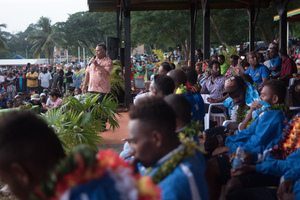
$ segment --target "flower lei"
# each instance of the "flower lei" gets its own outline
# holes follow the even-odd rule
[[[89,149],[81,146],[65,159],[60,162],[57,166],[54,172],[50,173],[47,179],[34,190],[30,197],[33,200],[59,200],[62,195],[68,190],[92,180],[99,179],[107,173],[111,173],[120,178],[116,182],[117,185],[127,191],[120,191],[116,188],[122,197],[128,200],[125,196],[134,191],[137,195],[137,199],[141,200],[148,199],[160,199],[160,189],[155,185],[153,183],[150,177],[142,176],[133,173],[133,171],[129,163],[118,157],[118,154],[110,149],[99,152],[97,155]]]
[[[176,94],[184,94],[188,93],[191,89],[191,87],[189,83],[187,83],[183,84],[179,85],[179,86],[176,91]]]
[[[286,112],[290,111],[289,110],[289,106],[287,104],[283,103],[284,104],[274,104],[266,110],[280,110]],[[248,128],[256,119],[257,118],[252,118],[254,119],[251,119],[248,123],[246,128]],[[266,111],[265,109],[264,111],[260,112],[262,113]]]
[[[300,116],[296,116],[289,122],[287,123],[286,121],[286,127],[283,131],[284,136],[279,143],[278,146],[272,147],[272,149],[271,153],[275,159],[284,160],[291,154],[296,151],[300,146]]]
[[[176,91],[176,94],[185,94],[191,92],[194,94],[199,92],[201,88],[202,87],[198,84],[197,83],[193,86],[192,86],[188,83],[183,84],[179,85],[179,86]]]
[[[176,167],[183,161],[188,158],[194,155],[195,155],[195,150],[197,149],[201,151],[204,151],[198,147],[196,143],[192,141],[188,138],[185,138],[182,142],[182,143],[185,147],[184,149],[175,153],[173,153],[172,157],[159,167],[159,168],[156,172],[152,177],[153,182],[156,184],[160,183],[163,180],[170,174],[171,174]],[[146,174],[148,174],[154,169],[151,167],[147,169]]]
[[[246,118],[247,112],[250,108],[250,107],[246,105],[242,107],[240,107],[238,108],[237,113],[237,121],[238,125],[240,123]]]
[[[198,123],[200,122],[198,121],[192,121],[189,125],[185,126],[178,135],[178,136],[180,140],[184,140],[186,138],[198,137],[199,133],[199,132],[203,131],[203,125]]]

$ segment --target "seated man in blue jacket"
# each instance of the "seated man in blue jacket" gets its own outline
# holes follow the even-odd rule
[[[208,161],[207,166],[206,178],[207,178],[209,189],[210,199],[218,199],[220,194],[221,185],[225,185],[231,177],[230,173],[231,165],[229,161],[229,155],[235,151],[239,143],[243,141],[243,147],[245,152],[252,152],[254,156],[254,159],[260,158],[257,154],[262,154],[266,147],[275,140],[278,143],[282,136],[282,130],[284,126],[284,113],[278,108],[284,108],[284,101],[286,89],[283,83],[277,80],[272,80],[267,82],[262,90],[260,97],[264,105],[256,104],[256,108],[250,108],[252,116],[255,109],[258,111],[265,106],[266,103],[272,106],[265,110],[253,119],[251,124],[248,128],[241,131],[238,135],[228,136],[225,142],[226,146],[217,148],[212,155],[219,155],[214,157]],[[228,155],[224,155],[224,153],[228,153]]]
[[[294,200],[300,199],[300,167],[299,162],[298,162],[296,166],[291,169],[284,174],[284,179],[285,179],[280,185],[278,189],[277,194],[279,199],[296,199]],[[299,161],[299,157],[298,160]]]
[[[161,198],[170,200],[175,199],[208,199],[207,194],[207,189],[203,171],[198,169],[201,164],[199,159],[195,154],[195,143],[185,141],[181,143],[175,133],[176,123],[176,116],[173,110],[163,99],[155,97],[142,98],[138,103],[131,108],[129,114],[130,119],[128,127],[129,131],[130,152],[134,157],[133,163],[141,163],[146,169],[146,173],[153,178],[154,183],[157,183],[162,189]]]
[[[299,199],[300,195],[300,186],[299,182],[300,176],[300,153],[298,139],[300,133],[298,127],[300,118],[298,113],[297,117],[291,120],[283,132],[284,138],[281,139],[279,143],[271,143],[264,152],[264,161],[255,165],[244,164],[232,170],[231,169],[233,178],[229,181],[227,183],[226,193],[230,193],[226,197],[227,200],[241,199],[242,197],[247,196],[247,199],[255,199],[259,200],[268,199],[277,199],[276,194],[277,193],[279,199],[284,199],[288,196],[294,197],[290,199],[295,199],[295,195],[296,194],[298,195],[296,199]],[[281,175],[285,180],[280,184],[279,189],[272,189],[262,186],[279,186],[279,181]],[[243,189],[241,188],[256,187],[253,189]],[[248,157],[250,153],[246,153]]]

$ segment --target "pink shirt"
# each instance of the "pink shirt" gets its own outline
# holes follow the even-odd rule
[[[108,56],[103,57],[102,59],[96,58],[97,63],[101,66],[97,66],[97,67],[93,64],[89,65],[86,70],[89,74],[90,79],[89,80],[89,86],[88,91],[92,92],[109,93],[110,93],[110,74],[113,68],[113,64],[111,60]]]
[[[54,104],[53,107],[56,107],[61,106],[62,99],[61,98],[57,98],[57,99]]]

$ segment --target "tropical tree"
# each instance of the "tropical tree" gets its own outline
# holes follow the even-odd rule
[[[7,41],[6,36],[5,38],[6,32],[1,31],[1,27],[6,28],[6,24],[0,24],[0,52],[5,50]]]
[[[48,59],[48,63],[50,63],[50,58],[53,57],[53,51],[55,46],[59,48],[61,43],[66,42],[62,37],[65,34],[62,32],[54,32],[53,28],[51,24],[51,20],[50,19],[45,17],[41,17],[38,22],[37,25],[37,29],[32,31],[31,32],[28,38],[31,42],[33,45],[31,49],[33,52],[34,57],[38,57],[43,51]]]
[[[94,49],[98,43],[106,43],[106,37],[116,37],[116,30],[117,25],[116,20],[116,13],[110,12],[98,12],[94,13],[88,12],[78,12],[70,15],[66,22],[59,22],[54,25],[55,30],[64,32],[65,34],[64,39],[68,42],[61,46],[68,49],[70,54],[76,55],[78,46],[84,47],[87,51],[89,55],[94,55]]]

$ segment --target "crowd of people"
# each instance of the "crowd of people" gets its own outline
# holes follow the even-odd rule
[[[147,88],[135,97],[135,100],[129,111],[128,137],[120,156],[130,163],[130,172],[152,178],[152,182],[160,188],[158,198],[165,199],[216,199],[225,198],[229,200],[240,199],[300,199],[299,160],[300,135],[299,128],[300,117],[289,110],[289,102],[285,99],[290,80],[297,71],[296,63],[288,55],[285,49],[278,49],[275,43],[269,46],[270,58],[265,59],[261,53],[253,52],[246,55],[230,55],[230,64],[226,62],[227,58],[221,54],[208,60],[204,60],[197,56],[195,69],[191,66],[175,67],[167,62],[162,62],[156,72],[149,69]],[[0,120],[0,176],[16,196],[22,199],[29,199],[30,193],[34,192],[47,200],[41,190],[34,189],[46,176],[47,170],[53,170],[60,159],[66,159],[59,141],[51,129],[40,119],[25,111],[5,115],[5,120]],[[114,174],[118,166],[129,166],[121,161],[114,159],[116,163],[106,171],[97,172],[99,176],[107,172],[105,184],[91,180],[80,181],[75,177],[72,183],[73,191],[68,191],[72,186],[62,187],[61,191],[51,194],[64,196],[70,199],[83,196],[87,199],[101,197],[105,199],[122,199],[121,193],[136,186],[130,179]],[[113,67],[112,62],[106,54],[106,45],[96,45],[96,57],[92,59],[87,67],[84,81],[81,87],[86,92],[100,94],[99,103],[102,96],[110,93],[110,73]],[[44,92],[51,89],[50,100],[56,102],[62,94],[64,78],[66,78],[65,91],[69,91],[72,84],[70,78],[74,76],[71,66],[65,76],[63,70],[59,70],[58,75],[51,76],[51,71],[43,69],[43,77],[49,72],[49,85],[29,84],[28,94],[38,89]],[[201,124],[210,104],[223,102],[211,112],[227,112],[230,120],[221,125],[213,124],[201,133]],[[96,185],[108,185],[119,192],[94,192],[96,187],[83,187],[79,190],[75,186],[92,182]],[[236,148],[242,146],[245,152],[241,165],[233,169],[232,164],[236,154]],[[76,172],[55,177],[54,181],[70,181],[72,176],[80,177],[79,168]],[[25,75],[27,82],[38,80],[41,75],[35,75],[35,69],[31,68],[30,75]],[[138,78],[145,78],[144,67],[142,63],[136,67]],[[83,163],[87,160],[77,155],[75,158],[81,171],[86,167]],[[38,93],[31,96],[33,103],[41,97]],[[204,151],[199,142],[200,132],[204,140]],[[33,122],[37,128],[24,134],[22,130],[31,129]],[[61,171],[70,172],[64,169],[67,165],[59,165]],[[116,183],[106,180],[107,176],[112,177]],[[208,93],[209,97],[204,101],[201,96]],[[299,91],[296,81],[293,92]],[[87,169],[86,173],[91,176],[91,169]],[[284,122],[291,119],[287,126]],[[37,157],[31,156],[38,151]],[[53,95],[53,88],[58,96]],[[1,103],[4,95],[0,94]],[[97,167],[101,166],[101,159]],[[12,125],[19,124],[18,128]],[[127,186],[122,186],[125,181]],[[47,184],[53,189],[53,185]]]
[[[212,112],[227,112],[230,119],[223,125],[212,123],[211,127],[203,132],[205,150],[209,154],[205,155],[206,162],[205,179],[206,184],[191,181],[189,184],[191,188],[198,188],[197,193],[211,199],[218,199],[222,196],[228,199],[285,199],[288,195],[295,199],[295,195],[299,195],[298,190],[298,174],[294,172],[299,168],[299,164],[295,164],[295,158],[298,154],[298,138],[292,145],[292,150],[285,148],[279,153],[276,147],[286,145],[284,138],[286,132],[296,126],[295,139],[300,134],[296,125],[290,125],[289,130],[283,130],[288,116],[294,116],[289,107],[298,106],[287,100],[286,95],[292,100],[298,98],[292,94],[299,92],[297,79],[294,84],[290,86],[290,79],[298,76],[295,60],[289,56],[286,49],[278,49],[278,45],[274,41],[266,52],[266,57],[260,52],[251,52],[246,55],[241,52],[236,55],[230,55],[230,64],[226,62],[225,55],[212,56],[211,60],[204,60],[197,57],[198,61],[195,66],[195,70],[188,65],[174,70],[167,62],[162,63],[153,79],[147,88],[135,97],[134,103],[137,107],[149,102],[152,96],[163,98],[167,103],[173,93],[180,94],[190,105],[189,109],[183,106],[183,101],[178,99],[170,104],[174,111],[177,118],[175,130],[182,143],[184,139],[180,136],[180,132],[184,132],[184,126],[190,127],[195,120],[201,123],[210,103],[223,103],[223,106],[213,107]],[[137,123],[129,124],[129,137],[120,156],[129,159],[138,160],[145,167],[160,165],[160,158],[166,162],[167,158],[161,157],[151,164],[143,163],[148,156],[142,146],[137,138],[136,133],[144,134],[141,127],[137,133],[133,127],[140,127]],[[180,196],[182,191],[176,192],[176,188],[180,183],[173,184],[167,181],[160,183],[163,199],[168,199],[167,197],[170,193]],[[245,153],[243,165],[233,170],[231,165],[237,148],[242,142]],[[138,118],[146,132],[147,126],[145,122],[150,116],[147,112],[144,117]],[[199,143],[199,135],[187,134],[184,138],[188,137]],[[189,119],[180,107],[193,114]],[[209,98],[204,102],[200,94],[208,94]],[[193,170],[193,164],[189,168],[194,178],[198,177]],[[288,179],[280,183],[280,177],[287,175]],[[276,154],[284,154],[286,159],[279,159]],[[154,148],[145,144],[145,148],[151,149],[151,154]],[[277,189],[269,189],[268,186],[280,187]],[[199,170],[203,168],[198,163]],[[289,86],[291,91],[286,92]],[[220,193],[223,186],[224,192]],[[202,178],[196,178],[201,182]],[[207,191],[202,190],[208,187]],[[169,187],[173,189],[171,193]]]
[[[38,68],[28,63],[25,69],[12,68],[6,69],[1,68],[0,75],[0,86],[1,90],[0,99],[0,109],[16,108],[29,103],[40,106],[42,112],[45,112],[51,108],[56,107],[61,105],[61,97],[73,95],[74,96],[82,94],[82,85],[85,75],[81,70],[81,66],[73,65],[72,64],[65,68],[53,66],[46,67],[46,65]]]

